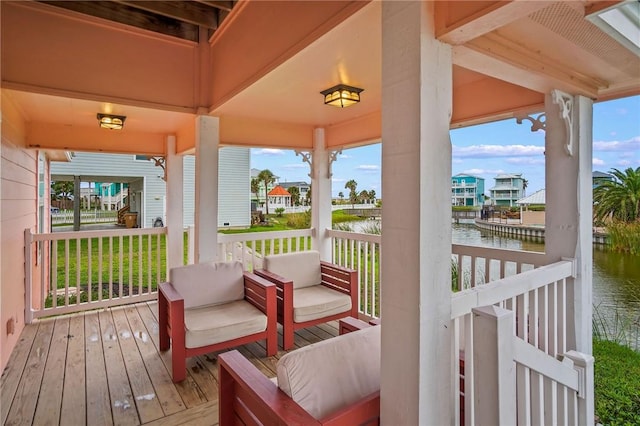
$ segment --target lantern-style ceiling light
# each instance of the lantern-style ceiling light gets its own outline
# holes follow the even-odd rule
[[[362,89],[342,84],[340,84],[320,92],[324,97],[324,104],[344,108],[360,102],[360,93],[364,90]]]
[[[126,116],[107,114],[98,113],[97,118],[99,122],[99,127],[112,130],[120,130],[123,128],[125,120],[126,120]]]

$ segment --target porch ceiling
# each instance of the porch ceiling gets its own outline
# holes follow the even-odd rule
[[[367,143],[380,137],[381,109],[381,2],[374,1],[354,12],[346,19],[318,37],[310,37],[272,58],[267,72],[262,63],[242,62],[255,67],[250,78],[224,92],[234,94],[227,99],[209,98],[209,108],[202,108],[192,82],[194,92],[192,105],[176,102],[172,107],[169,94],[162,98],[162,110],[153,107],[153,102],[117,96],[109,103],[98,101],[110,98],[88,90],[86,85],[74,92],[56,87],[36,87],[35,83],[13,81],[15,75],[6,73],[3,47],[3,88],[11,88],[10,97],[23,112],[29,122],[49,126],[65,126],[57,143],[47,143],[46,138],[32,144],[47,148],[118,152],[135,152],[155,154],[164,149],[161,135],[172,134],[191,136],[195,113],[206,111],[221,118],[221,143],[240,145],[309,148],[312,142],[311,131],[314,127],[326,127],[329,146],[343,146]],[[452,126],[462,126],[511,117],[516,113],[540,111],[545,93],[555,88],[601,100],[640,94],[640,50],[626,45],[587,19],[622,2],[613,1],[531,2],[491,2],[436,2],[436,33],[440,40],[453,46],[453,102]],[[69,129],[97,128],[95,114],[107,110],[127,116],[124,132],[149,136],[146,149],[122,143],[109,144],[103,141],[119,137],[115,132],[97,142],[87,139],[93,136],[72,137]],[[319,92],[338,83],[344,83],[363,88],[362,101],[353,107],[342,109],[325,106]],[[262,49],[260,33],[245,39],[232,40],[239,49],[224,56],[229,63],[250,56],[244,48]],[[232,11],[225,32],[235,25],[243,25],[242,14],[250,13],[253,1]],[[177,142],[182,151],[192,148],[193,141]],[[269,8],[287,8],[287,2],[273,2]],[[152,2],[128,2],[122,2],[139,8]],[[211,42],[209,54],[215,53],[219,42]],[[217,39],[227,42],[224,30]],[[246,30],[251,31],[251,24],[245,20]],[[200,2],[215,8],[212,2]],[[63,143],[68,136],[73,143]],[[165,70],[157,68],[160,77]]]

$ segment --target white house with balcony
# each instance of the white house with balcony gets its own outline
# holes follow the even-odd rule
[[[516,202],[524,196],[524,182],[525,180],[521,174],[500,174],[495,177],[495,186],[490,189],[490,196],[493,204],[497,206],[510,206],[508,207],[516,206]]]

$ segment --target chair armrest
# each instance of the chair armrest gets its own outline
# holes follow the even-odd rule
[[[351,295],[357,295],[358,287],[358,271],[356,270],[344,267],[324,261],[321,261],[322,284],[332,289]]]
[[[158,287],[161,293],[162,293],[169,304],[172,304],[179,301],[183,301],[183,298],[177,291],[170,282],[164,282],[160,283]]]
[[[293,281],[291,280],[264,269],[259,269],[254,271],[256,275],[269,281],[273,283],[280,288],[284,288],[285,285],[293,285]]]
[[[255,274],[248,272],[243,273],[245,292],[245,300],[246,300],[267,315],[271,315],[275,317],[276,313],[276,285],[269,281]]]
[[[339,334],[341,335],[371,327],[373,326],[366,322],[356,318],[352,317],[346,317],[339,320]]]
[[[342,266],[326,261],[321,261],[321,266],[329,267],[329,268],[345,273],[352,273],[357,272],[357,270],[350,268]]]
[[[240,405],[264,424],[289,424],[320,425],[320,422],[316,420],[283,392],[249,361],[236,350],[223,353],[218,356],[219,368],[219,392],[220,398],[219,409],[221,426],[235,424],[235,418],[234,407]],[[242,404],[237,404],[237,399],[241,400]]]
[[[354,403],[337,411],[322,419],[321,422],[324,425],[379,425],[380,411],[380,391],[376,391]]]

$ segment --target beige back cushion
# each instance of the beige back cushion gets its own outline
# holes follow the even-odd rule
[[[277,364],[277,381],[280,388],[311,415],[318,420],[343,408],[380,389],[380,334],[381,326],[375,326],[366,329],[350,333],[307,346],[284,355]]]
[[[243,299],[244,295],[243,270],[241,262],[217,263],[211,262],[175,267],[170,270],[170,281],[174,287],[184,299],[184,305],[185,309],[196,307],[223,303]]]
[[[293,288],[302,288],[320,284],[321,282],[320,256],[318,251],[305,251],[299,252],[266,256],[263,264],[265,269],[289,280],[293,280]]]

